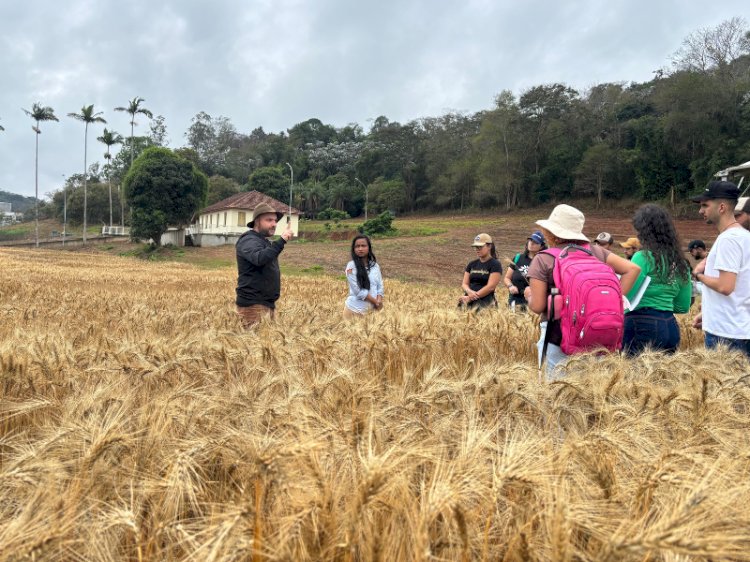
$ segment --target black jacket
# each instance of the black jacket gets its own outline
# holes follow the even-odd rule
[[[248,306],[258,304],[273,308],[280,295],[280,271],[277,257],[284,248],[286,242],[282,237],[272,243],[252,229],[239,238],[236,244],[236,252],[238,271],[238,280],[236,304],[240,306]]]

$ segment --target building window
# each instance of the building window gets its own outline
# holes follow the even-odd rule
[[[223,223],[223,224],[226,228],[227,222],[227,212],[224,212]]]
[[[242,227],[246,226],[246,213],[244,212],[238,212],[238,219],[237,226]]]

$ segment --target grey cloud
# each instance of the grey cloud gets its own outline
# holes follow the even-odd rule
[[[137,95],[146,99],[145,107],[165,116],[172,146],[181,146],[191,118],[199,111],[228,116],[242,132],[261,126],[268,131],[280,131],[313,116],[340,127],[354,121],[368,129],[368,120],[382,115],[401,122],[454,110],[473,112],[491,107],[494,96],[505,88],[518,93],[537,84],[559,81],[580,89],[605,81],[644,81],[666,63],[687,33],[744,13],[746,3],[734,0],[711,4],[633,0],[554,2],[550,0],[508,1],[390,0],[368,3],[339,0],[167,1],[155,4],[137,0],[116,4],[86,0],[61,3],[48,0],[32,0],[26,3],[4,2],[0,8],[4,29],[0,52],[3,83],[0,98],[0,189],[33,195],[33,136],[31,120],[19,110],[37,101],[54,107],[61,123],[43,123],[40,141],[40,194],[61,187],[62,176],[82,171],[83,126],[65,116],[91,102],[104,113],[110,128],[126,134],[129,128],[127,115],[112,110]],[[95,141],[99,128],[89,133],[90,153],[99,158],[104,151]],[[139,120],[138,134],[147,131],[146,120]]]

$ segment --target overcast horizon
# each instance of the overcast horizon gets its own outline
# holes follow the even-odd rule
[[[257,127],[278,133],[312,117],[337,127],[357,122],[367,132],[373,119],[381,115],[402,123],[451,111],[472,113],[491,108],[496,95],[507,88],[517,95],[534,85],[561,82],[582,91],[601,82],[647,82],[659,68],[669,68],[671,56],[689,33],[744,14],[745,4],[732,0],[706,5],[616,0],[603,9],[590,0],[563,5],[545,0],[524,3],[471,0],[458,7],[444,1],[384,0],[374,7],[332,0],[312,3],[296,0],[237,2],[222,0],[210,3],[168,1],[156,6],[137,0],[111,8],[94,0],[74,0],[65,8],[46,0],[0,6],[0,16],[6,27],[1,54],[4,82],[0,101],[0,190],[34,196],[34,122],[21,110],[38,101],[53,108],[60,122],[42,122],[39,149],[39,197],[62,187],[64,177],[83,171],[83,124],[66,116],[92,103],[109,123],[88,127],[88,163],[103,162],[104,146],[95,140],[105,127],[129,136],[129,114],[112,111],[137,96],[145,99],[143,106],[166,119],[170,148],[185,146],[184,134],[197,112],[228,117],[240,133],[248,134]],[[148,134],[148,119],[138,117],[135,135]]]

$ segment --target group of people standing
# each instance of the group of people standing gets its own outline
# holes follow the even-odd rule
[[[701,205],[699,212],[706,222],[717,227],[719,235],[707,256],[704,242],[694,241],[689,244],[689,252],[699,263],[692,269],[682,250],[682,245],[670,214],[659,205],[645,204],[635,212],[632,223],[637,235],[620,244],[626,257],[621,257],[611,250],[615,239],[607,232],[598,235],[592,245],[583,232],[585,217],[579,210],[565,204],[555,207],[549,217],[536,223],[539,229],[530,234],[522,251],[512,258],[504,275],[492,238],[488,233],[477,234],[472,243],[476,256],[465,268],[458,306],[476,311],[497,306],[496,290],[502,280],[508,291],[508,306],[515,311],[529,310],[541,315],[539,348],[540,364],[544,357],[548,375],[552,376],[568,356],[563,350],[560,319],[549,316],[550,295],[559,292],[560,274],[555,268],[562,256],[581,251],[609,267],[619,278],[619,289],[625,298],[621,337],[623,352],[634,356],[648,348],[673,353],[680,345],[680,331],[675,315],[689,312],[695,286],[702,286],[702,310],[693,325],[704,330],[706,347],[723,344],[750,355],[750,200],[739,197],[739,189],[728,181],[715,181],[693,200]],[[277,258],[292,235],[289,224],[279,240],[269,243],[281,214],[262,204],[255,208],[248,232],[237,241],[236,251],[238,264],[237,311],[244,327],[249,329],[265,316],[272,316],[280,291],[280,277]],[[343,312],[344,318],[356,318],[383,308],[383,278],[369,238],[358,234],[351,243],[351,258],[345,269],[349,289]]]

